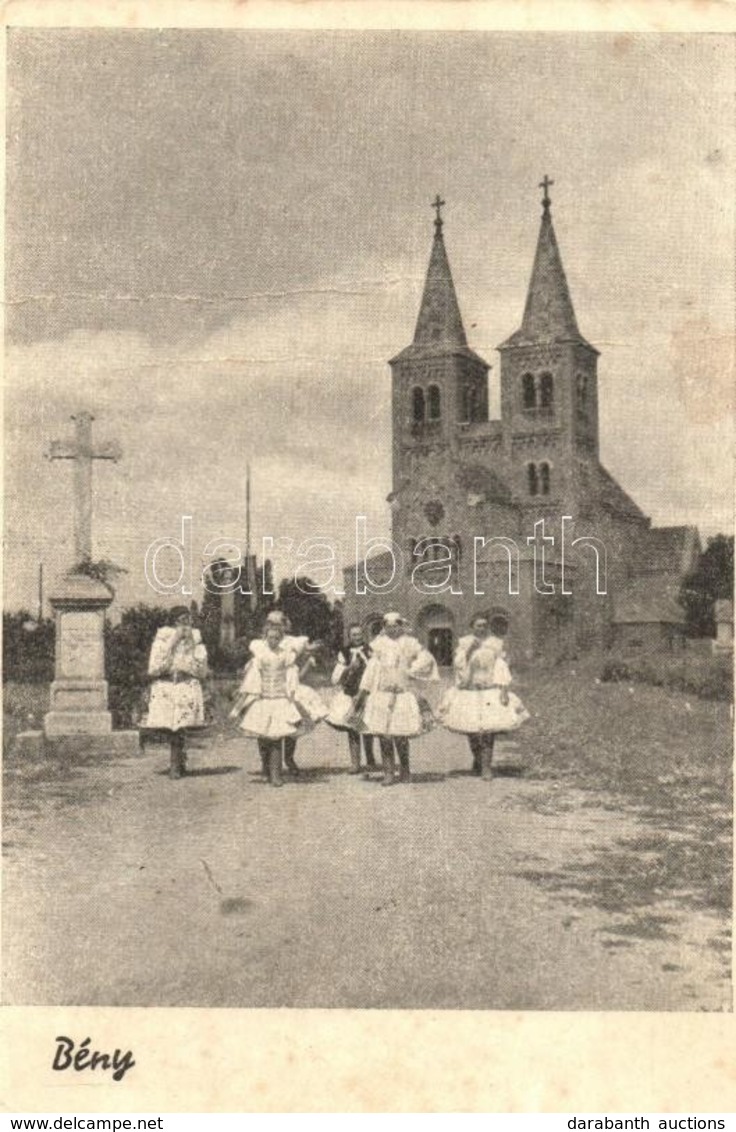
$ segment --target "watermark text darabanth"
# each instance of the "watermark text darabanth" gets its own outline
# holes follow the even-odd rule
[[[388,536],[368,536],[367,517],[357,515],[351,547],[322,534],[297,541],[287,537],[263,536],[258,560],[262,563],[277,556],[296,586],[306,592],[320,591],[335,597],[346,596],[339,563],[352,560],[356,565],[344,572],[351,578],[356,596],[389,596],[405,585],[426,596],[471,594],[484,597],[491,566],[496,576],[503,574],[509,596],[519,595],[522,563],[531,564],[534,591],[542,595],[573,594],[573,568],[583,554],[595,573],[595,594],[607,594],[608,555],[604,541],[593,535],[572,536],[573,516],[562,515],[556,536],[549,532],[550,525],[543,517],[533,523],[533,532],[522,539],[483,533],[474,534],[470,541],[459,536],[420,535],[404,547]],[[148,585],[160,596],[193,596],[194,575],[193,517],[181,516],[180,537],[166,536],[154,540],[145,551],[144,570]],[[205,591],[215,594],[236,591],[246,595],[256,592],[273,597],[274,590],[244,557],[245,548],[241,540],[222,537],[208,540],[199,557],[198,580]],[[212,562],[219,562],[220,569],[212,570]]]

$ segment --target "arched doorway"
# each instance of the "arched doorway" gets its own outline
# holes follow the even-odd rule
[[[417,626],[423,636],[426,647],[440,667],[448,667],[452,666],[455,639],[454,620],[453,614],[446,607],[439,605],[431,605],[426,607],[421,611],[417,620]]]

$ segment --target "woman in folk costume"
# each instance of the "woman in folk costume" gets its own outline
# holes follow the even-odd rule
[[[361,681],[371,654],[370,646],[365,642],[362,626],[356,623],[349,626],[347,645],[339,651],[331,682],[338,689],[325,721],[336,729],[347,732],[352,775],[360,773],[361,763],[361,741],[365,755],[366,766],[374,769],[376,765],[373,753],[373,736],[363,732],[356,709],[356,698],[359,692]]]
[[[445,728],[467,735],[473,759],[472,772],[486,780],[492,779],[492,760],[496,733],[514,730],[530,717],[519,698],[509,690],[511,676],[504,651],[505,618],[498,617],[490,621],[484,614],[474,618],[471,624],[471,634],[460,639],[454,658],[455,686],[448,691],[438,713]]]
[[[231,714],[232,718],[240,717],[240,728],[247,735],[257,738],[263,771],[273,786],[282,786],[282,758],[287,742],[290,748],[292,769],[296,769],[293,757],[297,739],[325,716],[326,710],[319,696],[299,681],[298,657],[306,646],[306,639],[286,636],[283,618],[270,615],[267,621],[264,638],[250,643],[252,659],[246,667],[238,701]]]
[[[394,782],[395,756],[398,756],[400,782],[410,782],[409,740],[429,729],[428,709],[424,709],[412,685],[416,680],[437,681],[439,677],[434,659],[406,630],[406,622],[398,613],[390,612],[383,617],[383,631],[371,642],[371,655],[362,678],[356,706],[359,710],[364,706],[363,717],[366,732],[379,736],[384,776],[381,784],[389,786]]]
[[[283,611],[275,610],[267,614],[266,625],[273,624],[279,625],[283,628],[284,636],[283,640],[286,647],[290,647],[294,650],[300,679],[310,668],[316,666],[313,654],[322,646],[320,641],[311,642],[307,636],[293,636],[291,621]],[[308,708],[308,714],[319,714],[319,719],[324,715],[323,705],[319,695],[308,686],[300,683],[297,696]],[[294,778],[299,777],[299,769],[295,761],[297,738],[292,736],[286,736],[283,742],[284,764]]]
[[[143,724],[144,728],[169,732],[170,750],[170,765],[169,776],[173,779],[180,779],[186,773],[186,731],[204,727],[204,706],[201,682],[207,675],[207,654],[199,630],[192,628],[191,615],[187,606],[173,608],[171,615],[172,625],[159,629],[152,646],[148,671],[153,680],[150,692],[148,712]]]

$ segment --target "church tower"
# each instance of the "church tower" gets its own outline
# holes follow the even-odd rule
[[[457,461],[462,427],[475,422],[486,422],[488,418],[488,364],[469,348],[445,247],[441,210],[444,204],[438,195],[433,205],[436,211],[432,249],[413,342],[389,362],[392,373],[393,461],[393,492],[398,496],[410,482],[416,483],[425,470]],[[405,507],[395,514],[393,537],[403,548],[407,536],[418,532],[404,530],[408,516]],[[425,529],[435,527],[441,519],[434,520],[431,512],[432,500],[426,500],[428,512]]]
[[[391,361],[393,433],[392,548],[359,561],[345,570],[345,616],[379,629],[388,594],[441,665],[451,664],[454,645],[478,611],[493,612],[507,620],[511,656],[568,656],[574,650],[605,647],[627,634],[640,645],[652,625],[656,639],[670,640],[682,618],[674,600],[697,551],[697,532],[684,527],[657,529],[599,461],[597,350],[581,336],[552,222],[549,178],[544,176],[540,232],[520,328],[500,346],[501,420],[488,420],[488,364],[469,347],[446,252],[439,195],[429,264],[413,341]],[[396,549],[403,560],[398,578]]]
[[[545,176],[540,186],[543,190],[541,227],[521,327],[498,348],[501,356],[500,381],[507,475],[515,500],[529,517],[549,516],[551,522],[562,513],[578,515],[584,503],[581,497],[587,477],[580,470],[598,462],[599,441],[598,432],[597,350],[584,339],[579,330],[553,226],[548,188],[554,183]]]

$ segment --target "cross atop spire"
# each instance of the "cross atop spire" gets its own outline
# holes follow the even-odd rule
[[[547,174],[545,174],[541,183],[540,182],[538,187],[542,188],[544,193],[542,203],[544,211],[546,212],[550,209],[551,201],[549,197],[548,190],[555,182],[549,178]]]
[[[436,210],[436,218],[434,222],[437,232],[441,233],[443,222],[441,213],[441,209],[445,206],[446,202],[441,198],[439,192],[432,203],[432,207]]]
[[[431,343],[467,348],[467,342],[442,234],[443,222],[441,212],[445,202],[438,193],[431,205],[437,213],[434,222],[435,232],[429,266],[413,344],[427,345]]]
[[[549,188],[554,183],[546,174],[539,186],[544,191],[542,216],[536,252],[529,285],[521,328],[501,345],[500,349],[557,342],[573,342],[593,348],[582,336],[579,330],[557,242],[550,210]]]

